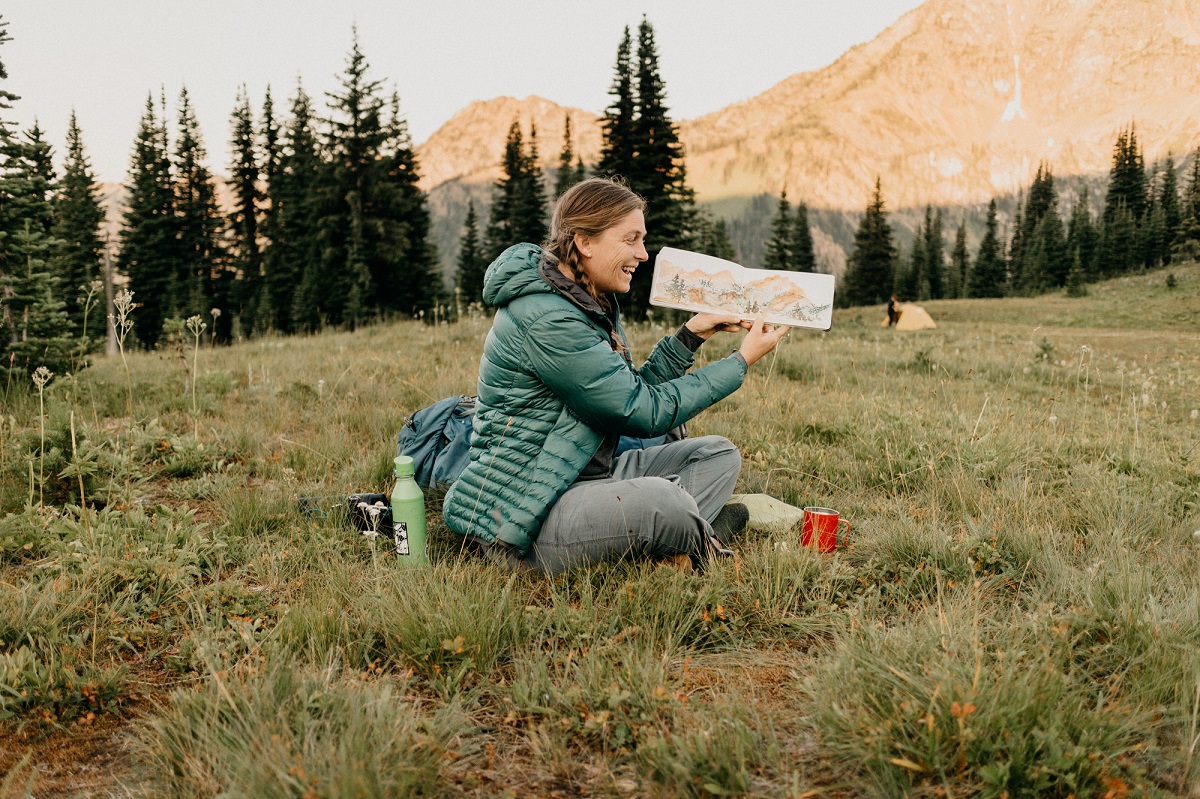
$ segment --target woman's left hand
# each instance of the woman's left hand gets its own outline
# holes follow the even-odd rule
[[[750,329],[751,322],[735,314],[698,313],[684,324],[688,329],[705,340],[709,339],[715,332],[737,332]]]

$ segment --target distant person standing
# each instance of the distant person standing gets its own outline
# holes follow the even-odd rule
[[[897,295],[892,294],[887,306],[888,324],[889,327],[895,326],[899,317],[899,311],[897,311],[896,307],[898,300]]]

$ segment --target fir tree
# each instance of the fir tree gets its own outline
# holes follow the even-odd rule
[[[792,247],[793,225],[794,221],[791,216],[791,207],[784,190],[780,196],[775,217],[772,223],[772,234],[767,244],[763,264],[763,268],[777,270],[790,270],[795,262]]]
[[[70,324],[61,295],[60,281],[50,270],[48,262],[54,242],[46,236],[36,219],[25,219],[23,228],[4,242],[11,256],[9,260],[10,268],[0,271],[0,354],[0,373],[7,373],[10,369],[29,374],[41,365],[57,373],[70,372],[73,341],[69,333]]]
[[[854,250],[850,257],[843,279],[845,285],[839,297],[839,302],[849,305],[863,305],[885,302],[893,289],[893,259],[896,253],[891,227],[887,220],[880,179],[877,178],[874,194],[856,232]]]
[[[357,325],[368,319],[396,312],[415,314],[433,308],[441,297],[440,280],[434,270],[434,253],[429,234],[429,217],[424,195],[418,187],[418,165],[405,122],[399,113],[399,97],[393,92],[389,103],[382,98],[380,81],[368,78],[369,67],[355,34],[344,74],[339,78],[340,91],[330,93],[327,150],[329,158],[322,180],[320,222],[322,262],[319,273],[306,277],[303,297],[318,304],[305,315],[322,317],[335,324]]]
[[[473,201],[469,205],[463,233],[459,245],[456,274],[456,284],[463,302],[483,305],[483,290],[484,276],[488,263],[484,257],[479,239],[477,218]]]
[[[632,171],[636,153],[633,128],[635,109],[633,74],[631,61],[632,43],[630,28],[626,26],[618,47],[613,80],[609,93],[613,100],[606,110],[602,119],[603,143],[596,169],[596,174],[608,177],[619,176],[627,179]]]
[[[945,277],[945,257],[942,213],[940,209],[935,213],[927,205],[924,230],[925,235],[924,246],[926,261],[924,270],[925,276],[925,283],[928,287],[928,299],[940,299],[946,296]]]
[[[792,270],[806,272],[818,272],[815,255],[812,233],[809,225],[807,205],[802,202],[797,204],[791,227]]]
[[[420,176],[418,163],[406,122],[401,115],[398,92],[393,91],[387,120],[388,146],[380,161],[381,178],[385,234],[381,239],[378,255],[381,262],[379,284],[384,294],[379,305],[384,312],[398,312],[409,315],[420,315],[439,306],[445,297],[441,276],[437,269],[438,258],[431,234],[431,222],[425,194],[419,187]],[[543,189],[539,179],[537,186],[540,211]]]
[[[1103,274],[1109,276],[1130,270],[1139,262],[1137,234],[1137,223],[1131,210],[1122,203],[1117,205],[1108,219],[1103,224],[1100,247],[1100,266]]]
[[[1003,297],[1006,280],[1006,267],[999,235],[995,199],[989,203],[985,227],[985,231],[968,282],[967,296],[975,298]]]
[[[1009,246],[1006,272],[1010,276],[1011,284],[1007,287],[1011,290],[1018,290],[1022,280],[1021,275],[1023,271],[1024,247],[1024,239],[1025,233],[1024,229],[1023,196],[1019,193],[1017,199],[1012,228],[1012,234]]]
[[[698,208],[693,221],[694,227],[694,247],[696,251],[716,257],[737,262],[738,258],[737,253],[730,239],[726,222],[723,218],[716,217]]]
[[[1089,194],[1085,186],[1069,218],[1066,244],[1067,258],[1074,264],[1075,258],[1079,261],[1081,277],[1090,283],[1096,277],[1099,242],[1099,234],[1092,219],[1089,204]]]
[[[1065,286],[1067,297],[1079,297],[1086,296],[1087,292],[1086,280],[1078,251],[1071,252],[1071,266],[1067,274]]]
[[[1200,259],[1200,147],[1192,157],[1192,165],[1180,208],[1181,218],[1172,242],[1172,253],[1178,257],[1191,260]]]
[[[513,209],[512,226],[516,241],[528,241],[532,243],[541,243],[547,233],[547,214],[545,200],[545,183],[538,150],[536,125],[531,123],[527,150],[524,155],[517,186],[513,199]]]
[[[519,231],[521,225],[518,216],[522,193],[528,185],[524,173],[529,159],[525,151],[519,119],[514,119],[509,129],[501,162],[501,175],[494,185],[488,224],[484,236],[484,257],[489,263],[509,247],[522,241]]]
[[[901,277],[894,281],[894,290],[902,299],[923,301],[929,298],[929,282],[926,270],[928,262],[925,246],[926,239],[924,226],[919,224],[912,241],[911,251],[906,268],[900,273]]]
[[[1177,177],[1175,173],[1175,165],[1172,155],[1168,154],[1164,164],[1163,175],[1158,200],[1158,204],[1162,211],[1163,223],[1163,231],[1159,253],[1159,260],[1165,265],[1171,262],[1171,246],[1181,226],[1182,216]]]
[[[951,264],[946,283],[946,298],[965,298],[967,281],[970,265],[970,258],[967,247],[965,218],[960,221],[955,238],[955,242],[951,252]]]
[[[230,143],[232,160],[229,166],[230,177],[227,181],[233,200],[229,221],[231,265],[238,277],[235,295],[242,330],[247,334],[264,331],[272,325],[268,307],[261,307],[263,286],[262,261],[259,246],[259,221],[261,196],[260,183],[260,165],[253,114],[244,84],[238,91],[237,104],[231,116],[231,136]]]
[[[117,268],[129,278],[130,286],[137,294],[139,307],[134,317],[134,332],[145,346],[154,346],[160,337],[164,319],[172,312],[172,295],[176,290],[177,245],[174,212],[175,203],[165,128],[155,117],[155,107],[152,95],[147,100],[136,138],[126,188],[129,194],[124,211]]]
[[[1117,208],[1122,204],[1129,211],[1136,223],[1144,215],[1148,199],[1143,155],[1137,141],[1135,128],[1132,123],[1128,131],[1122,129],[1114,146],[1113,161],[1109,176],[1109,184],[1105,202],[1104,221],[1106,225],[1117,212]]]
[[[54,270],[58,276],[64,293],[65,309],[72,329],[92,342],[103,340],[105,328],[103,307],[85,308],[90,284],[99,275],[103,245],[100,232],[104,211],[97,184],[85,151],[76,116],[72,110],[67,135],[67,151],[63,177],[59,184],[55,204],[55,224],[53,234],[61,243],[61,249],[54,261]],[[103,294],[91,298],[93,303],[103,301]],[[85,315],[87,326],[84,330]]]
[[[317,329],[321,324],[320,311],[324,301],[319,221],[322,163],[311,100],[299,83],[290,108],[290,116],[281,133],[278,163],[273,175],[268,174],[268,210],[264,220],[264,233],[268,242],[263,252],[264,281],[274,329],[284,333]],[[269,153],[264,152],[264,163],[270,164]]]
[[[554,189],[555,198],[560,197],[568,189],[583,179],[575,165],[576,157],[573,149],[570,114],[565,114],[564,119],[564,130],[563,145],[560,153]]]
[[[214,320],[213,335],[217,341],[229,341],[232,332],[231,293],[232,274],[227,268],[222,246],[223,220],[217,203],[214,179],[205,162],[207,156],[198,122],[185,87],[181,90],[178,117],[179,132],[173,158],[176,222],[179,258],[172,307],[173,314],[184,317],[196,314],[206,315],[215,307],[225,312]]]
[[[54,224],[54,197],[57,185],[57,178],[53,165],[53,153],[51,145],[44,139],[44,134],[35,118],[33,126],[22,134],[22,139],[5,149],[9,157],[7,167],[11,179],[18,180],[23,184],[11,201],[10,212],[14,211],[20,220],[29,220],[39,228],[42,235],[49,238]]]

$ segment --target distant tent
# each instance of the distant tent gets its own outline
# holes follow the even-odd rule
[[[897,330],[909,331],[927,329],[933,329],[938,326],[923,307],[910,303],[900,303],[896,305],[896,309],[899,314],[899,318],[895,326]],[[888,320],[886,316],[880,326],[888,326]]]

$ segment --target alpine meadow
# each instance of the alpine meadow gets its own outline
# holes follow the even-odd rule
[[[937,797],[1200,798],[1200,105],[1200,0],[1144,5],[1125,0],[928,0],[831,64],[697,119],[672,121],[655,26],[643,15],[615,43],[609,106],[597,115],[539,98],[478,100],[416,145],[394,88],[374,74],[355,27],[334,92],[230,90],[230,164],[209,166],[194,93],[148,75],[125,183],[105,190],[89,161],[86,126],[73,110],[61,160],[38,124],[19,132],[11,117],[22,87],[5,45],[35,32],[0,18],[0,799],[59,797],[427,797],[431,799]],[[665,246],[837,282],[830,329],[795,328],[747,372],[742,387],[688,422],[688,437],[725,436],[742,453],[736,493],[841,512],[849,533],[831,552],[805,542],[802,524],[750,525],[726,542],[733,556],[608,562],[554,575],[508,568],[446,527],[441,488],[424,491],[429,563],[413,564],[348,497],[391,492],[398,435],[410,415],[444,398],[480,394],[480,358],[498,312],[483,289],[489,263],[517,241],[544,241],[556,199],[588,177],[614,177],[645,199],[646,264],[620,266],[627,347],[637,365],[688,317],[648,303],[655,254]],[[695,353],[697,368],[730,356],[744,334],[721,331]]]

